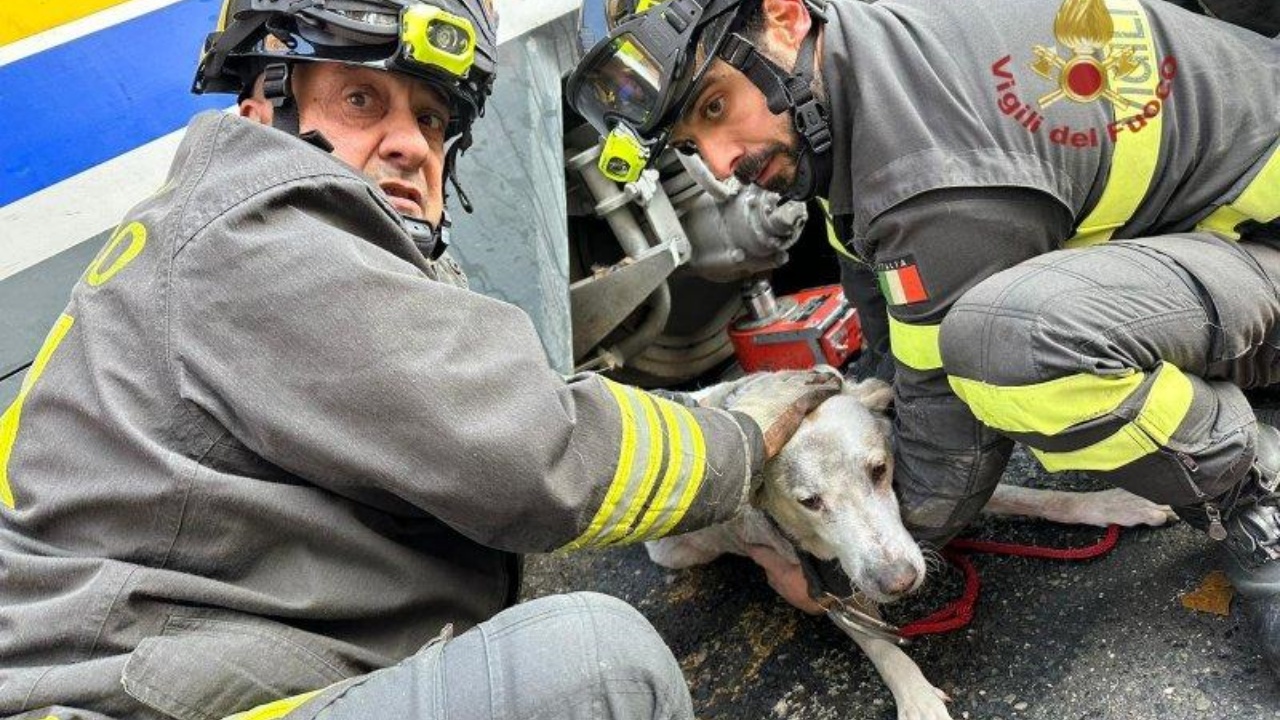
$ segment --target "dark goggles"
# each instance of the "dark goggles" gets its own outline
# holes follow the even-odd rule
[[[567,87],[568,99],[578,113],[603,136],[608,136],[618,128],[645,149],[644,156],[661,150],[669,125],[677,118],[687,102],[691,91],[715,54],[716,47],[727,33],[740,0],[669,0],[622,21],[586,54],[570,78]],[[710,43],[703,43],[707,54],[695,68],[699,40],[711,24],[722,19],[724,23]]]

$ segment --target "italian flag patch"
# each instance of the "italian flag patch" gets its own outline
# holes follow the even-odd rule
[[[891,305],[903,305],[916,303],[928,300],[928,294],[921,279],[917,266],[911,256],[884,262],[877,263],[873,266],[882,293]]]

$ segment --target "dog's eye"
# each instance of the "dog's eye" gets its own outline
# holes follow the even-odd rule
[[[815,495],[802,498],[797,501],[805,508],[812,511],[820,511],[823,507],[823,502],[820,496]]]

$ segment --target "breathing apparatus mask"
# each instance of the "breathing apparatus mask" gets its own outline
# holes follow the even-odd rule
[[[217,29],[207,37],[192,89],[196,94],[224,92],[247,96],[260,75],[264,80],[264,94],[274,107],[272,125],[330,152],[334,148],[318,133],[299,133],[298,109],[291,90],[291,67],[295,62],[332,62],[403,74],[425,81],[448,100],[450,107],[443,175],[454,187],[466,212],[472,208],[456,177],[456,158],[471,146],[471,125],[484,112],[484,101],[491,92],[496,60],[496,20],[489,0],[224,0]],[[403,224],[425,256],[436,260],[447,246],[448,212],[437,225],[402,215]]]
[[[617,182],[634,182],[649,162],[657,158],[669,141],[671,129],[694,102],[703,77],[715,59],[721,59],[748,77],[764,94],[772,114],[790,113],[793,128],[800,139],[795,182],[786,194],[791,199],[808,200],[819,191],[820,164],[828,161],[831,137],[826,106],[812,93],[813,67],[818,31],[825,19],[823,0],[804,0],[814,21],[799,50],[794,71],[788,72],[760,52],[744,34],[750,8],[740,0],[669,0],[660,3],[638,0],[633,13],[625,14],[585,55],[568,81],[567,98],[576,111],[606,139],[598,167],[605,176]]]

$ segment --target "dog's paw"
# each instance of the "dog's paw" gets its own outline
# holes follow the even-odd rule
[[[1082,493],[1074,497],[1075,503],[1073,510],[1076,515],[1075,522],[1099,526],[1106,526],[1116,524],[1126,527],[1132,527],[1141,525],[1160,526],[1177,520],[1177,516],[1169,506],[1156,503],[1119,488],[1113,488],[1101,491]]]
[[[923,690],[905,698],[897,698],[898,720],[952,720],[946,705],[951,699],[945,692],[929,684],[928,690]]]

